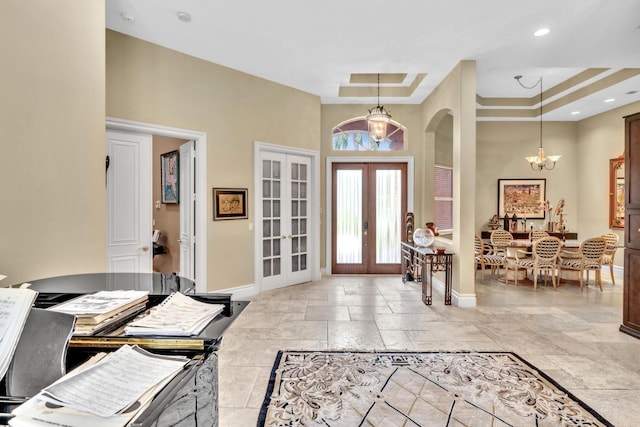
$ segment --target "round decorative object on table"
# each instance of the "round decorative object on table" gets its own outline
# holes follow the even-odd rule
[[[434,243],[435,239],[434,232],[429,229],[425,229],[419,228],[414,231],[413,238],[414,243],[418,246],[422,247],[426,247],[430,246]]]

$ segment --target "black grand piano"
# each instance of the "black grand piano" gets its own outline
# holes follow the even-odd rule
[[[156,273],[94,273],[62,276],[29,281],[28,285],[18,284],[39,292],[34,305],[35,309],[45,309],[79,296],[104,290],[145,290],[149,292],[147,308],[159,304],[173,292],[180,292],[202,302],[225,305],[223,311],[196,336],[127,336],[121,333],[122,328],[115,327],[90,336],[70,336],[64,362],[67,372],[97,353],[113,351],[126,344],[139,346],[153,353],[188,356],[191,360],[186,369],[173,379],[154,399],[151,405],[129,425],[136,427],[149,426],[157,427],[180,426],[184,427],[200,425],[218,426],[218,358],[217,351],[222,342],[224,332],[248,305],[247,301],[231,301],[231,294],[195,294],[195,282],[179,276]],[[26,337],[24,332],[20,339],[43,345],[56,334],[37,333],[45,328],[35,327]],[[0,394],[5,393],[5,378],[0,385]],[[26,323],[36,318],[32,310]],[[29,363],[47,363],[49,362],[34,360]],[[4,410],[8,412],[11,405],[5,405]],[[130,319],[123,319],[122,323],[127,323]]]

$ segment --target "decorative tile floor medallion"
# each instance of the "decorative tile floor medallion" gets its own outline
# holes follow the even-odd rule
[[[548,377],[514,353],[502,352],[345,352],[280,351],[276,359],[265,399],[258,421],[258,426],[330,426],[334,427],[377,426],[593,426],[611,426],[611,424]]]

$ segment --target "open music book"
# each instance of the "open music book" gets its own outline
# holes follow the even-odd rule
[[[27,318],[30,312],[32,306],[39,292],[28,289],[20,288],[0,288],[0,380],[4,377],[11,362]]]
[[[152,335],[185,336],[197,335],[219,314],[224,310],[225,306],[221,304],[214,304],[204,303],[185,295],[176,292],[167,297],[163,302],[136,318],[125,327],[125,334],[130,335]]]

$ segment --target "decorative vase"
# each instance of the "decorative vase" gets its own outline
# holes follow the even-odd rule
[[[413,240],[416,245],[420,247],[426,247],[430,246],[434,243],[435,239],[434,232],[429,229],[425,229],[419,228],[414,231]]]

